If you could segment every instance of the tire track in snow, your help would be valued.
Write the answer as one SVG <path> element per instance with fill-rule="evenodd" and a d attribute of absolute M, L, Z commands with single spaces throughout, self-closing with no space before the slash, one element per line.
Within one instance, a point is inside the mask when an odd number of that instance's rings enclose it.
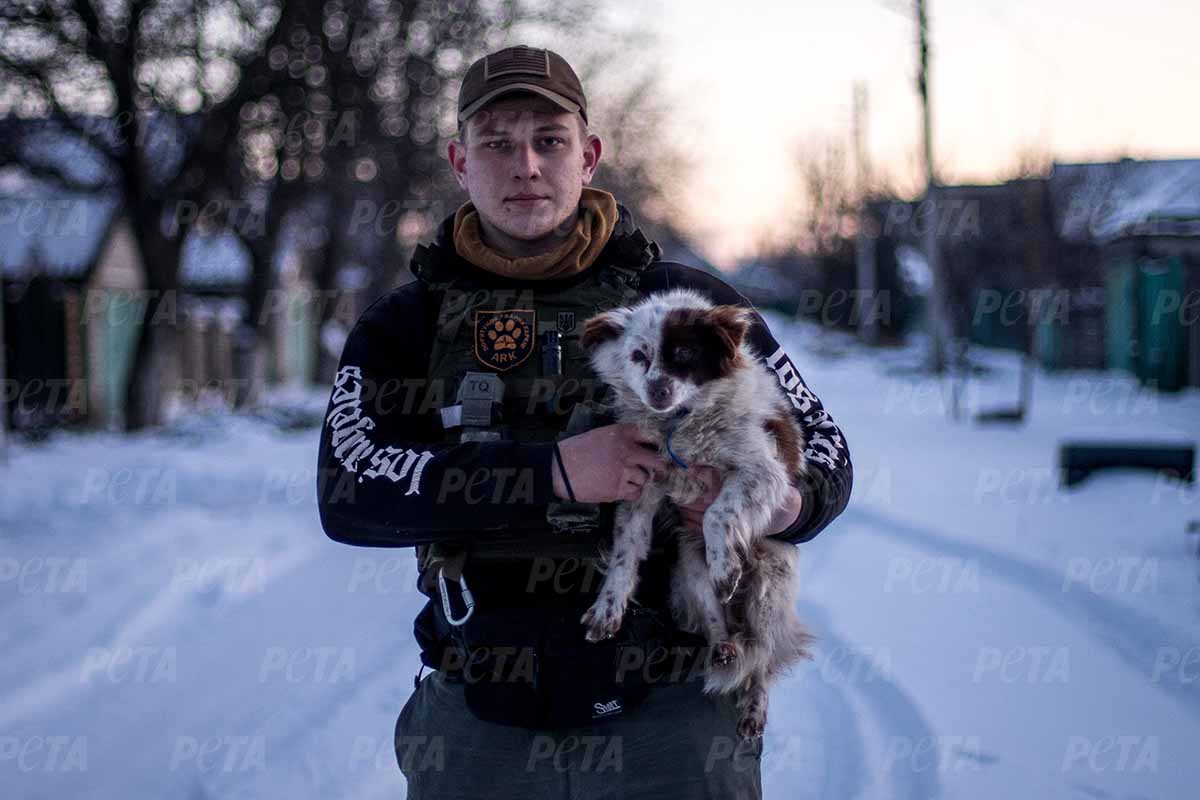
<path fill-rule="evenodd" d="M 764 797 L 787 797 L 796 800 L 818 800 L 859 797 L 865 787 L 863 766 L 866 756 L 854 705 L 837 676 L 831 676 L 810 667 L 776 688 L 762 758 L 762 782 Z M 817 662 L 823 662 L 825 645 L 819 640 L 816 646 Z"/>
<path fill-rule="evenodd" d="M 1063 577 L 1051 569 L 1010 556 L 976 543 L 951 538 L 858 506 L 846 510 L 842 519 L 865 526 L 872 531 L 934 551 L 977 562 L 981 568 L 1001 580 L 1030 592 L 1050 608 L 1061 612 L 1147 679 L 1149 683 L 1170 696 L 1191 714 L 1200 717 L 1200 695 L 1193 684 L 1184 683 L 1184 676 L 1177 670 L 1167 670 L 1156 679 L 1154 665 L 1159 647 L 1176 646 L 1184 649 L 1195 644 L 1146 613 L 1084 589 L 1072 592 L 1063 590 Z"/>
<path fill-rule="evenodd" d="M 897 740 L 905 740 L 913 744 L 925 741 L 937 741 L 931 727 L 909 695 L 887 675 L 887 671 L 875 669 L 870 674 L 871 680 L 863 680 L 862 676 L 845 675 L 843 680 L 870 712 L 885 753 Z M 854 794 L 829 794 L 822 797 L 855 797 L 864 789 L 862 775 L 869 774 L 888 778 L 886 796 L 898 800 L 926 800 L 941 796 L 939 757 L 935 751 L 927 756 L 929 762 L 920 769 L 912 769 L 906 760 L 874 767 L 866 765 L 864 756 L 855 759 L 843 759 L 840 768 L 843 772 L 854 769 L 858 774 L 857 779 L 845 774 L 838 779 L 841 785 L 854 787 Z M 828 613 L 818 605 L 803 600 L 798 603 L 797 609 L 806 625 L 817 637 L 821 649 L 847 653 L 851 664 L 870 664 L 871 659 L 840 638 L 831 624 Z M 864 750 L 859 734 L 859 753 Z"/>
<path fill-rule="evenodd" d="M 132 605 L 137 609 L 127 619 L 121 620 L 114 633 L 105 639 L 93 640 L 79 658 L 52 672 L 46 673 L 0 697 L 0 728 L 6 728 L 49 707 L 59 705 L 75 694 L 101 690 L 102 682 L 88 680 L 89 672 L 102 671 L 113 652 L 139 646 L 148 632 L 169 626 L 171 622 L 182 617 L 178 610 L 192 602 L 199 591 L 185 591 L 169 583 L 164 587 L 157 588 L 152 596 L 137 599 Z M 308 562 L 316 559 L 322 552 L 319 543 L 309 543 L 294 547 L 277 555 L 270 570 L 256 588 L 262 589 Z M 230 604 L 244 603 L 245 597 L 234 597 L 227 600 Z M 100 663 L 92 663 L 93 653 L 99 653 Z"/>

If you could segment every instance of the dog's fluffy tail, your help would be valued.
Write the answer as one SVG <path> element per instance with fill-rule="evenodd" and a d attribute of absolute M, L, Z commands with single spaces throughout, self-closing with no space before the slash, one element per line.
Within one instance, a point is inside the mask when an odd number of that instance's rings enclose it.
<path fill-rule="evenodd" d="M 815 638 L 804 628 L 795 611 L 797 588 L 795 584 L 796 549 L 794 545 L 769 539 L 759 539 L 754 544 L 749 568 L 743 579 L 745 585 L 739 589 L 732 601 L 731 615 L 737 619 L 732 634 L 740 656 L 726 665 L 710 664 L 706 677 L 705 692 L 726 693 L 747 685 L 752 678 L 759 678 L 769 685 L 774 678 L 802 660 L 811 658 L 810 647 Z"/>

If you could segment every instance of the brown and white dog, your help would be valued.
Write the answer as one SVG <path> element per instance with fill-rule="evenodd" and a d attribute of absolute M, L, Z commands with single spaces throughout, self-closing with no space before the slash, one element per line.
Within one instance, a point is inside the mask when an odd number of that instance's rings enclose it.
<path fill-rule="evenodd" d="M 705 635 L 711 648 L 704 685 L 707 693 L 737 692 L 740 736 L 760 736 L 765 728 L 770 683 L 783 670 L 805 657 L 810 639 L 794 612 L 796 546 L 766 536 L 773 512 L 783 504 L 791 477 L 805 468 L 805 440 L 777 380 L 743 339 L 754 317 L 747 308 L 716 305 L 694 290 L 678 289 L 649 296 L 635 306 L 605 312 L 586 321 L 581 340 L 599 377 L 614 388 L 619 421 L 633 423 L 655 440 L 675 463 L 661 479 L 650 479 L 637 500 L 618 505 L 613 547 L 606 559 L 606 575 L 597 599 L 582 620 L 591 642 L 615 635 L 636 587 L 639 565 L 650 550 L 654 516 L 665 499 L 688 505 L 707 491 L 687 464 L 714 466 L 723 477 L 722 489 L 703 517 L 703 541 L 681 532 L 671 583 L 671 611 L 681 628 Z"/>

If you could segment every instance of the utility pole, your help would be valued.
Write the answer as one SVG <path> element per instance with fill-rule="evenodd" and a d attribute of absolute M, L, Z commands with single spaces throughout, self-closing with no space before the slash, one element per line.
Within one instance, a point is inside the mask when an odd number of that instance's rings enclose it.
<path fill-rule="evenodd" d="M 945 336 L 946 332 L 946 283 L 941 264 L 938 237 L 939 222 L 938 187 L 934 166 L 929 74 L 930 54 L 926 0 L 915 0 L 919 61 L 918 88 L 922 104 L 924 161 L 926 182 L 924 206 L 917 215 L 918 224 L 924 224 L 922 239 L 924 254 L 931 276 L 931 290 L 926 312 L 929 328 L 929 368 L 936 374 L 943 374 L 946 368 Z"/>
<path fill-rule="evenodd" d="M 875 255 L 875 240 L 867 234 L 868 211 L 866 206 L 871 183 L 869 158 L 865 144 L 868 96 L 866 85 L 861 81 L 855 81 L 853 93 L 853 131 L 858 207 L 858 220 L 856 240 L 856 287 L 858 294 L 857 308 L 859 337 L 866 344 L 875 344 L 877 337 L 875 306 L 877 289 Z"/>

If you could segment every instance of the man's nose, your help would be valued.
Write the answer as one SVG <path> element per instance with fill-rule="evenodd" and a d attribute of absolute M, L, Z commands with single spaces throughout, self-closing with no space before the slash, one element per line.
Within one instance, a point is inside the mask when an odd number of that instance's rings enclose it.
<path fill-rule="evenodd" d="M 515 178 L 522 180 L 540 176 L 540 157 L 531 145 L 525 144 L 515 148 L 513 169 Z"/>

